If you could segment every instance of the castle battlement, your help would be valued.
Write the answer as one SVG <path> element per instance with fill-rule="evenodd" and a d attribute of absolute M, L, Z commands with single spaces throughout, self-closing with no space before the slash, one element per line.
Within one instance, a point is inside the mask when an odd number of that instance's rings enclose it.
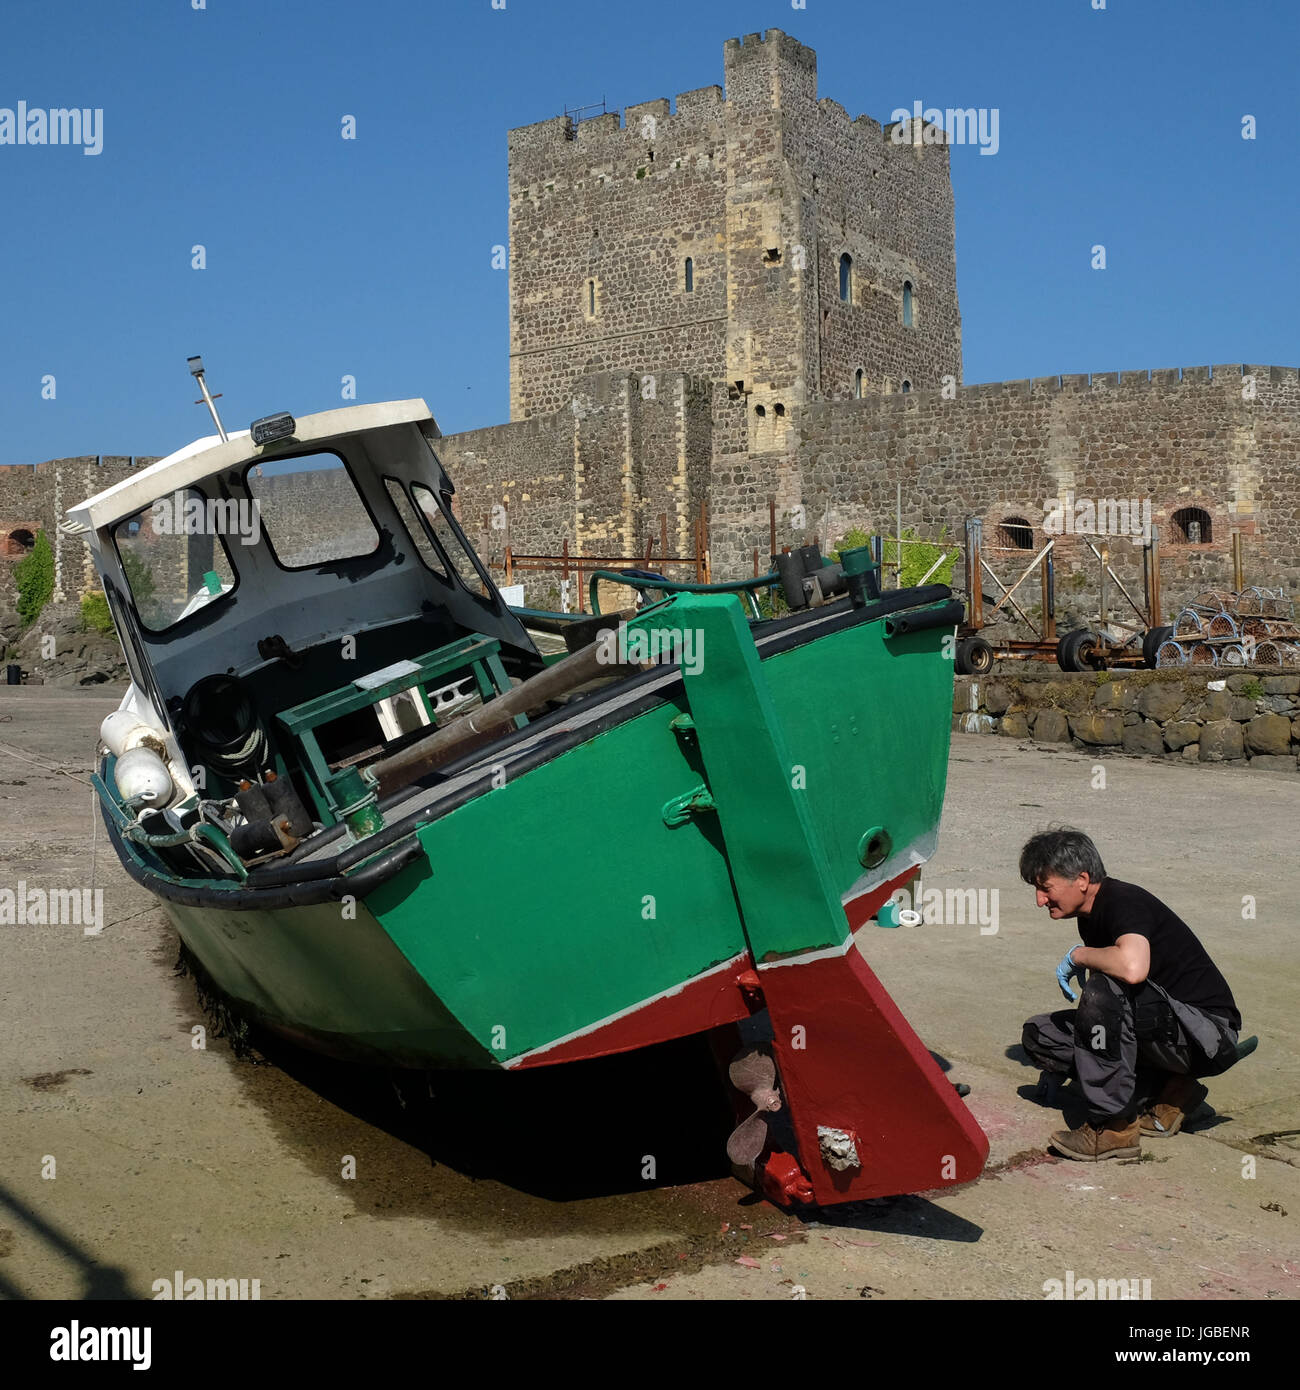
<path fill-rule="evenodd" d="M 1126 370 L 1121 372 L 1060 374 L 1036 378 L 972 384 L 957 387 L 957 400 L 968 401 L 1016 396 L 1024 398 L 1073 393 L 1130 395 L 1185 386 L 1212 386 L 1238 395 L 1245 377 L 1253 377 L 1258 390 L 1267 385 L 1300 386 L 1300 367 L 1234 363 L 1159 369 Z M 817 412 L 850 408 L 876 410 L 886 407 L 901 411 L 910 403 L 917 407 L 943 398 L 941 386 L 901 392 L 867 392 L 859 399 L 840 399 L 810 403 L 802 411 L 804 420 L 815 418 Z"/>

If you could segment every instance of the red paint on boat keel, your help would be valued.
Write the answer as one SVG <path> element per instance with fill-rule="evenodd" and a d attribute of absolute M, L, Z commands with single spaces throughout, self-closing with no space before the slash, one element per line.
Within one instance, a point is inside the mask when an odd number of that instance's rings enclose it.
<path fill-rule="evenodd" d="M 801 1164 L 807 1174 L 817 1202 L 824 1205 L 925 1190 L 971 1181 L 980 1174 L 988 1155 L 988 1140 L 950 1083 L 856 949 L 851 946 L 845 954 L 760 970 L 771 1019 L 780 1085 L 795 1130 Z M 860 1166 L 836 1170 L 824 1159 L 817 1131 L 820 1126 L 850 1133 L 856 1145 Z"/>

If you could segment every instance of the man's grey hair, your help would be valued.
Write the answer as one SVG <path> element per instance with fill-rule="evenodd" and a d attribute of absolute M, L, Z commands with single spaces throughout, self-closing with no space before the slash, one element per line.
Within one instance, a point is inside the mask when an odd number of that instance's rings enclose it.
<path fill-rule="evenodd" d="M 1045 877 L 1053 875 L 1072 880 L 1086 871 L 1092 883 L 1100 882 L 1106 875 L 1100 855 L 1093 841 L 1082 831 L 1072 827 L 1059 826 L 1037 833 L 1028 840 L 1021 851 L 1019 869 L 1022 879 L 1029 884 L 1039 887 Z"/>

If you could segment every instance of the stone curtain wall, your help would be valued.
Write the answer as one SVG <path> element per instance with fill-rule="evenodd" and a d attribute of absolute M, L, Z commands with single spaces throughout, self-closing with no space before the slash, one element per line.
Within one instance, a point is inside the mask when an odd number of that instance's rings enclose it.
<path fill-rule="evenodd" d="M 559 555 L 567 538 L 571 554 L 619 555 L 643 558 L 647 540 L 654 538 L 654 557 L 659 557 L 660 515 L 665 515 L 670 553 L 684 557 L 694 552 L 694 521 L 708 488 L 712 461 L 714 389 L 710 382 L 680 373 L 643 377 L 605 373 L 580 382 L 567 408 L 550 415 L 440 438 L 434 448 L 456 487 L 457 512 L 463 528 L 500 581 L 507 543 L 516 554 Z M 558 580 L 559 569 L 517 573 L 515 581 L 527 584 L 529 599 L 545 596 Z M 694 569 L 672 566 L 673 577 L 694 578 Z"/>
<path fill-rule="evenodd" d="M 1030 673 L 989 678 L 955 677 L 953 727 L 956 732 L 993 733 L 1048 744 L 1069 744 L 1086 751 L 1140 754 L 1187 762 L 1248 762 L 1253 768 L 1296 773 L 1300 744 L 1300 674 L 1235 673 L 1214 683 L 1225 687 L 1215 691 L 1206 676 L 1159 670 L 1097 676 Z"/>
<path fill-rule="evenodd" d="M 1169 615 L 1204 587 L 1232 587 L 1231 529 L 1246 535 L 1246 582 L 1300 588 L 1300 514 L 1297 510 L 1296 463 L 1300 456 L 1300 379 L 1295 368 L 1229 365 L 1153 372 L 1056 377 L 962 388 L 953 401 L 934 390 L 809 405 L 798 414 L 799 445 L 755 470 L 715 469 L 712 502 L 714 570 L 731 574 L 750 561 L 753 545 L 767 546 L 766 496 L 778 497 L 779 540 L 795 545 L 817 534 L 833 541 L 854 525 L 894 533 L 896 485 L 902 483 L 903 525 L 933 536 L 946 523 L 949 539 L 961 540 L 968 515 L 983 519 L 985 547 L 997 547 L 997 525 L 1011 515 L 1033 523 L 1035 550 L 1044 543 L 1045 502 L 1052 498 L 1149 500 L 1161 541 L 1163 600 Z M 1095 605 L 1097 564 L 1077 534 L 1056 538 L 1058 609 Z M 1111 566 L 1141 603 L 1141 547 L 1111 540 Z M 1212 540 L 1195 546 L 1179 538 L 1172 515 L 1183 507 L 1201 507 L 1211 518 Z M 1028 552 L 989 553 L 990 562 L 1003 578 L 1029 558 Z M 792 503 L 802 502 L 807 522 L 801 532 L 789 517 Z M 1111 613 L 1133 616 L 1111 585 Z M 1255 400 L 1242 398 L 1245 376 L 1253 377 Z"/>

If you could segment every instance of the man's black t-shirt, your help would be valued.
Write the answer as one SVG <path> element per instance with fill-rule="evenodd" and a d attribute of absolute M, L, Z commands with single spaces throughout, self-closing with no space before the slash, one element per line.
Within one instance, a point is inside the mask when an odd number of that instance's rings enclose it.
<path fill-rule="evenodd" d="M 1228 984 L 1190 928 L 1154 895 L 1138 886 L 1107 877 L 1102 880 L 1089 915 L 1080 913 L 1077 920 L 1083 944 L 1097 949 L 1113 946 L 1121 935 L 1136 934 L 1145 937 L 1150 945 L 1151 960 L 1148 978 L 1175 999 L 1199 1009 L 1226 1017 L 1234 1029 L 1240 1029 L 1241 1019 Z"/>

